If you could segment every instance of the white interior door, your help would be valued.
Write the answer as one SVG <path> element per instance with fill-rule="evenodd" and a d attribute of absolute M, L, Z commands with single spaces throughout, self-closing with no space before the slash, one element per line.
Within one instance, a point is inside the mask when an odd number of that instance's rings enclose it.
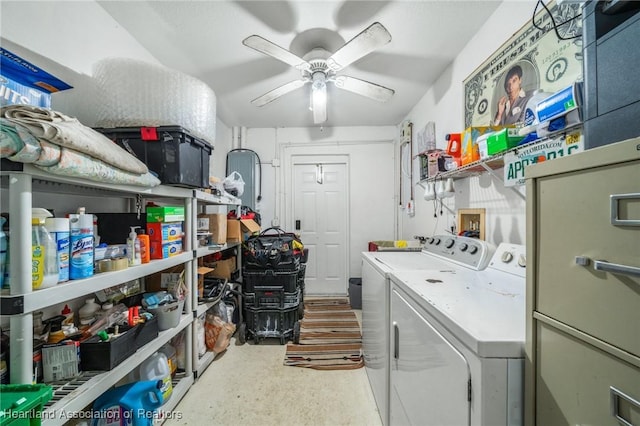
<path fill-rule="evenodd" d="M 297 163 L 293 161 L 293 200 L 292 207 L 294 230 L 300 234 L 305 247 L 310 250 L 305 275 L 305 294 L 310 295 L 347 295 L 347 272 L 348 258 L 347 235 L 348 211 L 348 167 L 346 162 Z"/>

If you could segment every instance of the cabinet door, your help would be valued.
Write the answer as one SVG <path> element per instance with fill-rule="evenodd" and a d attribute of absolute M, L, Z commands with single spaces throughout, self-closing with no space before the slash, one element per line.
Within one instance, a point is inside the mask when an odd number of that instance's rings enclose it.
<path fill-rule="evenodd" d="M 536 408 L 536 425 L 583 425 L 614 426 L 619 424 L 612 414 L 612 387 L 640 402 L 640 368 L 624 362 L 592 346 L 538 321 L 538 350 L 535 398 Z M 622 417 L 632 425 L 640 425 L 640 407 L 619 397 L 616 403 Z"/>
<path fill-rule="evenodd" d="M 640 221 L 640 161 L 634 161 L 603 167 L 597 167 L 576 172 L 561 174 L 538 179 L 538 188 L 535 197 L 539 200 L 536 215 L 537 233 L 538 285 L 534 309 L 635 355 L 640 357 L 640 334 L 637 329 L 640 322 L 640 276 L 625 275 L 595 270 L 593 260 L 600 260 L 640 268 L 640 227 L 614 223 L 611 219 L 612 206 L 619 209 L 620 218 Z M 589 257 L 592 261 L 586 267 L 576 264 L 575 256 Z M 627 198 L 614 198 L 622 194 L 636 194 Z"/>
<path fill-rule="evenodd" d="M 391 294 L 392 339 L 391 346 L 393 355 L 391 359 L 390 418 L 390 425 L 457 426 L 468 425 L 470 421 L 470 404 L 468 396 L 468 385 L 470 378 L 469 367 L 463 355 L 458 351 L 415 309 L 394 289 Z"/>

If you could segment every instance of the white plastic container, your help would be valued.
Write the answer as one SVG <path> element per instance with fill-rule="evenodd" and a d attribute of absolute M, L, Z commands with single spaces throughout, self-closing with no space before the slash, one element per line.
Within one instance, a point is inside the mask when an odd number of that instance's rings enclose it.
<path fill-rule="evenodd" d="M 45 218 L 53 216 L 50 212 L 42 208 L 32 208 L 32 286 L 34 290 L 51 287 L 57 284 L 59 275 L 57 257 L 57 247 L 55 242 L 51 235 L 45 227 Z"/>
<path fill-rule="evenodd" d="M 166 402 L 170 397 L 172 393 L 172 386 L 171 373 L 168 360 L 165 354 L 161 352 L 156 352 L 141 364 L 139 368 L 140 381 L 162 380 L 163 384 L 162 388 L 163 400 Z"/>
<path fill-rule="evenodd" d="M 71 242 L 70 279 L 82 279 L 92 276 L 94 272 L 94 250 L 93 227 L 93 215 L 83 213 L 85 208 L 79 208 L 79 214 L 70 214 L 70 236 Z"/>
<path fill-rule="evenodd" d="M 45 218 L 45 227 L 56 243 L 57 260 L 59 272 L 58 282 L 64 282 L 69 280 L 70 254 L 70 222 L 68 218 Z"/>
<path fill-rule="evenodd" d="M 97 303 L 96 303 L 94 298 L 86 299 L 85 304 L 78 310 L 79 320 L 81 325 L 89 325 L 97 319 L 97 313 L 101 310 L 101 306 Z"/>

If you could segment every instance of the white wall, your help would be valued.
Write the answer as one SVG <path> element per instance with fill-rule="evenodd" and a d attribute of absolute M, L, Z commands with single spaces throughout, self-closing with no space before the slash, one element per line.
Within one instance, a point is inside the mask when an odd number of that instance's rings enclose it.
<path fill-rule="evenodd" d="M 535 5 L 535 1 L 512 1 L 506 0 L 501 5 L 408 115 L 405 118 L 413 122 L 414 135 L 430 121 L 436 122 L 436 134 L 437 148 L 446 149 L 445 133 L 458 133 L 464 129 L 464 104 L 463 81 L 487 58 L 494 52 L 514 33 L 527 23 L 531 16 Z M 524 244 L 526 235 L 525 208 L 525 201 L 512 190 L 504 187 L 500 181 L 485 174 L 479 177 L 472 177 L 455 181 L 456 194 L 454 198 L 445 200 L 445 205 L 455 211 L 460 208 L 486 208 L 487 241 L 497 244 L 504 241 L 514 243 Z M 424 189 L 416 185 L 415 217 L 410 217 L 401 209 L 399 214 L 401 237 L 408 239 L 417 234 L 430 235 L 443 232 L 455 224 L 456 217 L 445 210 L 443 215 L 434 218 L 433 202 L 423 200 Z M 502 177 L 502 168 L 495 172 Z M 515 189 L 524 193 L 524 187 Z"/>
<path fill-rule="evenodd" d="M 396 174 L 394 148 L 396 128 L 392 126 L 382 127 L 361 127 L 321 128 L 264 128 L 248 129 L 242 147 L 256 151 L 261 159 L 263 174 L 263 200 L 259 207 L 263 222 L 263 228 L 269 226 L 275 218 L 284 229 L 293 230 L 293 219 L 287 216 L 285 209 L 285 198 L 290 196 L 284 192 L 286 174 L 280 171 L 286 168 L 292 152 L 314 155 L 345 154 L 350 157 L 350 218 L 349 240 L 350 244 L 349 263 L 349 277 L 361 277 L 361 252 L 367 250 L 367 242 L 371 240 L 385 240 L 394 239 L 395 212 L 394 178 Z"/>

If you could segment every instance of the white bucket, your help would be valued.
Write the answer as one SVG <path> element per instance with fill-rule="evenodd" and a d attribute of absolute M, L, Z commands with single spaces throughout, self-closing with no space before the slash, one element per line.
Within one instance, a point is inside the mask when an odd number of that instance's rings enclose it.
<path fill-rule="evenodd" d="M 163 305 L 156 308 L 148 308 L 146 309 L 158 318 L 158 327 L 160 331 L 169 329 L 177 326 L 180 321 L 180 318 L 182 314 L 184 305 L 184 299 L 179 301 Z"/>

